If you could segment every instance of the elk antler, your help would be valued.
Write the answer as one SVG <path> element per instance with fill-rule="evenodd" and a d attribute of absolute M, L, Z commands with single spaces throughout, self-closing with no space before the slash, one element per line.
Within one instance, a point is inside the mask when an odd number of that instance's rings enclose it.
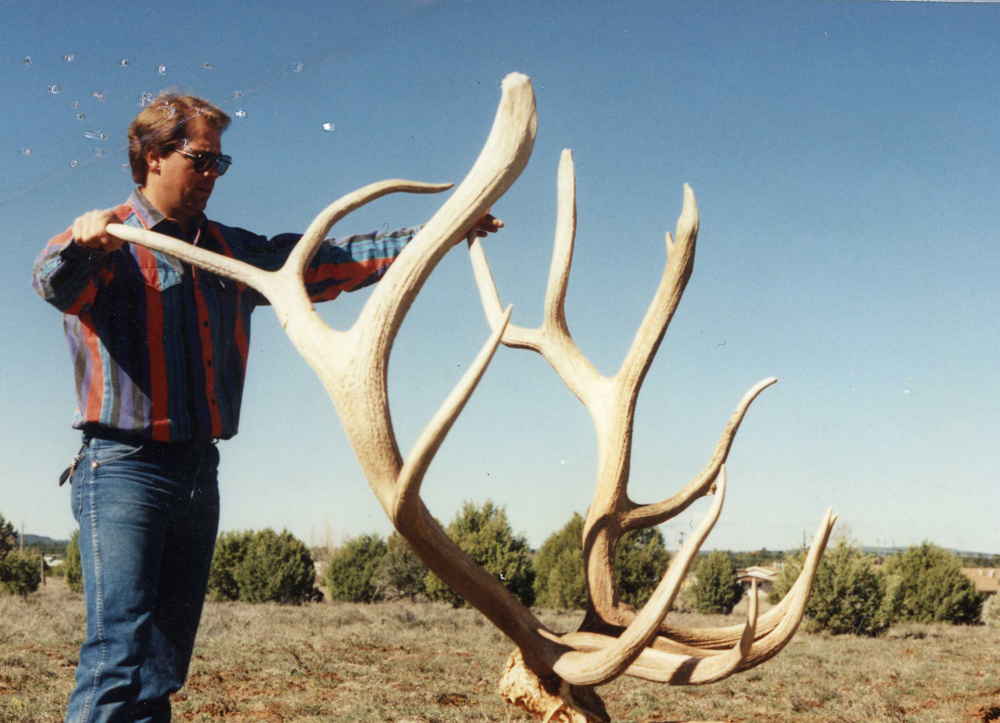
<path fill-rule="evenodd" d="M 383 195 L 396 192 L 434 193 L 451 187 L 396 180 L 372 184 L 334 202 L 315 219 L 280 271 L 266 272 L 156 233 L 118 225 L 108 226 L 112 235 L 174 256 L 193 265 L 252 286 L 269 299 L 292 342 L 320 377 L 338 412 L 368 482 L 388 517 L 429 568 L 508 636 L 518 646 L 507 673 L 528 682 L 522 703 L 541 715 L 587 721 L 608 719 L 592 687 L 624 673 L 681 684 L 709 682 L 744 667 L 757 649 L 756 607 L 752 606 L 749 622 L 723 652 L 717 643 L 689 646 L 697 655 L 664 649 L 686 645 L 663 637 L 663 621 L 698 550 L 720 514 L 725 488 L 724 458 L 746 406 L 735 415 L 703 480 L 678 498 L 650 507 L 620 506 L 633 517 L 606 515 L 589 522 L 587 551 L 612 551 L 621 529 L 642 527 L 682 509 L 716 483 L 718 493 L 708 514 L 672 562 L 648 604 L 628 621 L 608 617 L 604 626 L 562 636 L 547 629 L 503 585 L 465 555 L 434 520 L 419 496 L 421 482 L 433 457 L 481 377 L 503 335 L 517 335 L 506 327 L 510 312 L 491 308 L 492 336 L 418 440 L 408 460 L 403 460 L 396 444 L 387 400 L 387 366 L 395 335 L 411 303 L 438 262 L 518 177 L 530 156 L 536 129 L 534 94 L 526 76 L 511 73 L 503 82 L 503 94 L 489 138 L 468 176 L 393 263 L 368 300 L 354 325 L 347 331 L 332 330 L 316 313 L 304 290 L 303 273 L 331 227 L 351 211 Z M 571 343 L 565 325 L 552 344 L 565 344 L 571 374 L 599 426 L 616 417 L 609 410 L 598 414 L 593 409 L 622 399 L 610 391 L 617 385 L 637 389 L 662 335 L 660 313 L 647 315 L 625 367 L 630 381 L 596 380 L 589 364 Z M 825 524 L 800 577 L 803 603 L 830 526 Z M 562 302 L 557 285 L 546 305 L 560 322 Z M 664 291 L 670 318 L 684 285 Z M 691 265 L 667 265 L 685 282 Z M 614 595 L 598 609 L 619 610 Z M 614 456 L 602 440 L 601 464 Z M 599 579 L 602 568 L 591 566 L 591 581 Z M 594 505 L 608 507 L 600 490 Z M 802 611 L 781 618 L 797 623 Z M 610 535 L 602 527 L 605 519 L 615 526 Z M 773 633 L 784 637 L 787 631 L 778 624 Z M 567 250 L 564 275 L 568 273 L 569 254 Z M 689 236 L 697 229 L 696 215 Z"/>
<path fill-rule="evenodd" d="M 573 341 L 565 318 L 565 301 L 576 230 L 575 180 L 572 153 L 565 149 L 559 164 L 557 218 L 554 249 L 541 327 L 529 330 L 509 323 L 500 313 L 500 301 L 482 246 L 472 234 L 468 238 L 473 267 L 486 315 L 495 332 L 504 325 L 502 342 L 509 347 L 530 349 L 543 355 L 570 390 L 577 396 L 591 414 L 598 436 L 598 468 L 596 490 L 583 531 L 585 570 L 588 588 L 588 611 L 577 637 L 591 631 L 615 635 L 642 616 L 620 601 L 614 583 L 615 548 L 624 532 L 655 526 L 681 513 L 699 497 L 709 494 L 718 480 L 739 427 L 752 401 L 777 379 L 764 379 L 747 392 L 732 414 L 706 467 L 678 493 L 658 503 L 638 504 L 627 496 L 634 413 L 638 392 L 692 272 L 699 219 L 693 191 L 685 184 L 683 209 L 677 224 L 677 241 L 666 235 L 668 259 L 661 282 L 619 371 L 611 378 L 600 375 Z M 814 565 L 804 569 L 783 601 L 757 622 L 753 644 L 736 667 L 742 670 L 772 657 L 789 641 L 802 617 L 814 573 L 835 519 L 829 511 L 818 532 L 809 556 Z M 653 650 L 696 657 L 711 657 L 745 640 L 746 630 L 740 625 L 713 631 L 691 630 L 663 624 L 650 645 Z M 656 670 L 638 664 L 625 672 L 654 680 L 664 679 Z"/>

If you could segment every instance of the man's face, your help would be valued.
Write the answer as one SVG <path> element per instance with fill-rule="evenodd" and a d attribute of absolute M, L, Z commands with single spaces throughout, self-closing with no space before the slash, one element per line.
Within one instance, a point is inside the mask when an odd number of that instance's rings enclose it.
<path fill-rule="evenodd" d="M 221 131 L 211 126 L 198 116 L 186 122 L 187 143 L 181 147 L 162 156 L 150 154 L 150 169 L 147 179 L 147 185 L 155 184 L 159 193 L 169 198 L 170 216 L 183 216 L 177 220 L 185 221 L 204 211 L 219 174 L 215 164 L 201 174 L 194 170 L 194 161 L 184 155 L 204 152 L 221 153 Z"/>

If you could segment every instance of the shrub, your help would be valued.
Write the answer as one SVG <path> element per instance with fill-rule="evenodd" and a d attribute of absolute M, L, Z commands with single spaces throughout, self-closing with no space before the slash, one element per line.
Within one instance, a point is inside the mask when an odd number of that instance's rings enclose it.
<path fill-rule="evenodd" d="M 537 552 L 533 561 L 535 576 L 533 587 L 535 594 L 535 604 L 544 607 L 562 609 L 577 609 L 585 607 L 587 600 L 587 591 L 582 550 L 582 533 L 585 519 L 575 512 L 572 517 L 562 529 L 549 536 Z"/>
<path fill-rule="evenodd" d="M 539 550 L 534 560 L 536 603 L 541 606 L 565 609 L 586 607 L 588 593 L 586 584 L 582 545 L 584 518 L 575 513 L 569 522 L 559 531 L 550 536 Z M 637 607 L 645 604 L 663 575 L 669 561 L 663 538 L 657 528 L 628 532 L 620 538 L 616 551 L 615 581 L 622 601 Z"/>
<path fill-rule="evenodd" d="M 447 533 L 470 558 L 503 583 L 524 605 L 531 605 L 534 600 L 534 572 L 529 558 L 527 539 L 522 535 L 515 535 L 506 517 L 505 508 L 496 506 L 490 501 L 486 501 L 481 508 L 467 501 L 447 529 Z M 428 596 L 432 599 L 448 602 L 457 607 L 465 603 L 442 580 L 429 571 L 425 581 Z"/>
<path fill-rule="evenodd" d="M 25 597 L 38 589 L 41 581 L 41 559 L 37 556 L 27 554 L 21 557 L 15 552 L 8 552 L 4 557 L 0 558 L 0 594 L 20 595 Z"/>
<path fill-rule="evenodd" d="M 888 580 L 886 611 L 892 621 L 939 622 L 973 624 L 979 622 L 984 596 L 976 591 L 972 581 L 962 573 L 959 559 L 945 550 L 928 542 L 919 545 L 908 548 L 905 552 L 889 557 L 884 567 Z"/>
<path fill-rule="evenodd" d="M 385 599 L 394 599 L 407 597 L 412 601 L 421 595 L 426 595 L 425 579 L 428 573 L 428 569 L 406 541 L 398 532 L 394 531 L 386 542 L 384 555 L 378 563 L 373 579 L 373 583 Z"/>
<path fill-rule="evenodd" d="M 616 554 L 616 583 L 620 598 L 624 602 L 638 608 L 645 604 L 655 589 L 667 568 L 670 557 L 665 548 L 663 536 L 656 527 L 629 532 L 622 536 L 618 544 Z"/>
<path fill-rule="evenodd" d="M 884 610 L 886 580 L 873 567 L 874 558 L 843 540 L 831 549 L 827 550 L 817 571 L 810 597 L 805 609 L 805 616 L 811 623 L 810 627 L 817 630 L 827 630 L 833 634 L 853 633 L 858 635 L 877 636 L 889 628 L 889 619 Z M 802 551 L 787 557 L 768 600 L 777 603 L 794 584 L 804 564 L 806 552 Z"/>
<path fill-rule="evenodd" d="M 721 551 L 713 551 L 699 563 L 696 573 L 696 579 L 690 590 L 693 606 L 699 612 L 712 614 L 719 613 L 728 615 L 743 596 L 743 590 L 736 573 L 736 569 L 732 563 L 728 554 Z"/>
<path fill-rule="evenodd" d="M 217 538 L 209 577 L 207 594 L 210 599 L 217 602 L 226 601 L 236 601 L 240 599 L 240 591 L 236 576 L 236 572 L 246 553 L 255 533 L 248 531 L 246 532 L 224 532 Z"/>
<path fill-rule="evenodd" d="M 374 579 L 379 564 L 386 554 L 386 543 L 378 534 L 363 534 L 346 542 L 328 560 L 325 582 L 331 598 L 338 601 L 371 603 L 381 599 L 381 593 Z"/>
<path fill-rule="evenodd" d="M 982 608 L 981 618 L 983 623 L 995 627 L 1000 628 L 1000 594 L 994 594 L 988 598 Z"/>
<path fill-rule="evenodd" d="M 267 602 L 298 604 L 318 599 L 318 592 L 315 588 L 315 568 L 307 547 L 286 530 L 279 534 L 269 528 L 251 535 L 242 560 L 236 565 L 234 578 L 238 587 L 240 601 L 256 603 Z"/>
<path fill-rule="evenodd" d="M 7 554 L 13 551 L 17 548 L 17 535 L 13 524 L 5 519 L 0 513 L 0 559 L 5 558 Z"/>
<path fill-rule="evenodd" d="M 83 592 L 83 587 L 82 568 L 80 551 L 79 546 L 79 529 L 75 529 L 71 534 L 66 551 L 66 559 L 63 567 L 65 568 L 65 578 L 69 589 L 75 592 Z"/>

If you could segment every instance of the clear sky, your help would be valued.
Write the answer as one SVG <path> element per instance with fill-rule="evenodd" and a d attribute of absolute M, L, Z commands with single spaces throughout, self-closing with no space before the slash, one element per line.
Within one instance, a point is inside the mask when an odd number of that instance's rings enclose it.
<path fill-rule="evenodd" d="M 179 0 L 168 4 L 0 2 L 0 220 L 5 258 L 0 267 L 0 430 L 4 444 L 0 513 L 33 533 L 65 538 L 73 527 L 68 490 L 55 482 L 79 447 L 71 367 L 58 313 L 35 296 L 29 285 L 32 261 L 45 243 L 84 211 L 120 204 L 132 189 L 124 143 L 141 94 L 179 85 L 238 115 L 222 140 L 235 165 L 216 187 L 209 216 L 265 235 L 302 230 L 329 201 L 372 181 L 395 177 L 434 182 L 462 180 L 489 134 L 504 75 L 517 70 L 531 77 L 538 102 L 538 135 L 530 165 L 494 210 L 507 227 L 486 246 L 501 296 L 521 326 L 539 323 L 555 219 L 556 171 L 561 148 L 575 151 L 579 231 L 566 311 L 573 337 L 601 372 L 614 373 L 654 292 L 665 264 L 664 232 L 674 229 L 686 181 L 697 195 L 702 223 L 693 277 L 639 398 L 630 493 L 639 502 L 669 497 L 704 466 L 736 402 L 758 379 L 780 378 L 751 408 L 730 455 L 727 504 L 706 549 L 779 549 L 799 545 L 831 504 L 855 538 L 866 544 L 908 545 L 927 539 L 948 547 L 1000 553 L 998 462 L 1000 325 L 998 168 L 1000 68 L 996 52 L 1000 5 L 902 2 L 528 2 L 432 1 L 241 3 Z M 285 527 L 308 542 L 392 529 L 362 477 L 322 386 L 285 337 L 268 308 L 256 313 L 240 435 L 222 445 L 222 529 Z M 539 355 L 502 348 L 435 460 L 422 488 L 429 508 L 446 523 L 463 500 L 505 503 L 512 525 L 536 546 L 590 503 L 597 451 L 590 417 Z M 403 324 L 390 365 L 390 394 L 400 449 L 407 450 L 489 334 L 463 245 L 439 265 Z M 440 196 L 383 198 L 342 221 L 334 235 L 422 223 L 438 208 Z M 367 291 L 326 303 L 321 312 L 338 329 L 353 323 Z M 704 500 L 662 528 L 672 549 L 708 507 Z"/>

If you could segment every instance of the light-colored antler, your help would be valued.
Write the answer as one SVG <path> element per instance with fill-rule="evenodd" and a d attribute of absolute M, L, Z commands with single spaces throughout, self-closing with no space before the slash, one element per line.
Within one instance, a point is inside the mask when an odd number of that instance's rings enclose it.
<path fill-rule="evenodd" d="M 593 687 L 624 673 L 677 684 L 710 682 L 745 667 L 758 651 L 762 636 L 753 604 L 747 625 L 711 640 L 673 641 L 664 636 L 664 619 L 700 547 L 721 512 L 725 488 L 724 462 L 737 427 L 754 395 L 774 380 L 764 380 L 738 406 L 707 469 L 679 494 L 659 504 L 639 506 L 626 499 L 628 444 L 636 395 L 690 273 L 698 221 L 693 196 L 688 188 L 676 245 L 668 238 L 671 256 L 663 283 L 619 374 L 610 380 L 600 377 L 571 341 L 563 311 L 575 226 L 575 200 L 561 190 L 557 248 L 542 330 L 526 331 L 508 325 L 510 310 L 501 311 L 495 290 L 486 307 L 494 331 L 474 362 L 423 432 L 406 461 L 401 458 L 393 432 L 387 396 L 387 365 L 394 339 L 407 310 L 436 264 L 518 177 L 530 156 L 536 128 L 534 95 L 528 78 L 514 73 L 503 81 L 503 94 L 489 138 L 468 176 L 398 257 L 373 292 L 354 325 L 346 331 L 331 330 L 316 313 L 305 292 L 304 272 L 332 226 L 349 212 L 387 193 L 435 193 L 451 187 L 396 180 L 372 184 L 338 200 L 317 216 L 281 270 L 269 273 L 161 235 L 114 224 L 108 232 L 255 288 L 269 299 L 288 335 L 324 383 L 373 492 L 396 527 L 430 569 L 518 645 L 507 672 L 527 683 L 529 693 L 517 703 L 551 719 L 558 714 L 579 721 L 608 720 Z M 548 630 L 499 582 L 472 561 L 451 541 L 423 504 L 419 494 L 422 480 L 435 454 L 480 379 L 501 340 L 543 352 L 590 410 L 599 431 L 601 469 L 615 469 L 614 485 L 599 487 L 593 508 L 605 511 L 588 518 L 586 551 L 591 561 L 612 554 L 620 533 L 655 523 L 678 513 L 715 484 L 718 496 L 699 528 L 674 559 L 647 605 L 638 614 L 619 605 L 609 577 L 610 564 L 587 564 L 591 588 L 605 595 L 591 610 L 609 613 L 598 624 L 564 636 Z M 769 633 L 784 639 L 797 602 L 804 600 L 823 546 L 806 564 L 786 613 Z M 566 155 L 560 170 L 560 189 L 573 183 L 571 162 Z M 816 533 L 825 545 L 829 524 Z M 482 257 L 477 278 L 488 272 Z M 478 244 L 473 244 L 473 257 L 482 256 Z M 509 683 L 507 697 L 516 697 Z"/>
<path fill-rule="evenodd" d="M 486 315 L 494 330 L 506 324 L 502 342 L 509 347 L 531 349 L 543 355 L 567 386 L 588 409 L 597 431 L 599 452 L 596 492 L 584 527 L 583 542 L 590 607 L 580 630 L 616 635 L 642 617 L 620 602 L 614 583 L 615 546 L 625 532 L 655 526 L 681 513 L 698 498 L 711 493 L 720 475 L 740 425 L 752 401 L 777 379 L 764 379 L 746 393 L 731 416 L 706 467 L 678 493 L 658 503 L 637 504 L 627 494 L 635 403 L 643 380 L 676 308 L 692 271 L 699 222 L 696 203 L 691 189 L 685 185 L 683 209 L 677 224 L 677 240 L 666 234 L 668 260 L 659 286 L 619 371 L 611 378 L 600 375 L 571 338 L 565 315 L 565 302 L 576 227 L 575 181 L 571 151 L 565 150 L 559 165 L 556 235 L 542 325 L 531 330 L 507 323 L 500 311 L 500 299 L 479 240 L 469 237 L 472 263 Z M 795 585 L 782 602 L 756 624 L 756 640 L 736 666 L 741 669 L 774 656 L 788 641 L 799 624 L 815 571 L 834 520 L 829 513 L 819 528 L 810 556 L 814 565 L 805 567 Z M 696 631 L 663 624 L 650 645 L 658 652 L 706 658 L 732 654 L 720 652 L 746 640 L 743 625 L 712 631 Z M 628 674 L 660 681 L 664 676 L 645 663 L 630 667 Z"/>

